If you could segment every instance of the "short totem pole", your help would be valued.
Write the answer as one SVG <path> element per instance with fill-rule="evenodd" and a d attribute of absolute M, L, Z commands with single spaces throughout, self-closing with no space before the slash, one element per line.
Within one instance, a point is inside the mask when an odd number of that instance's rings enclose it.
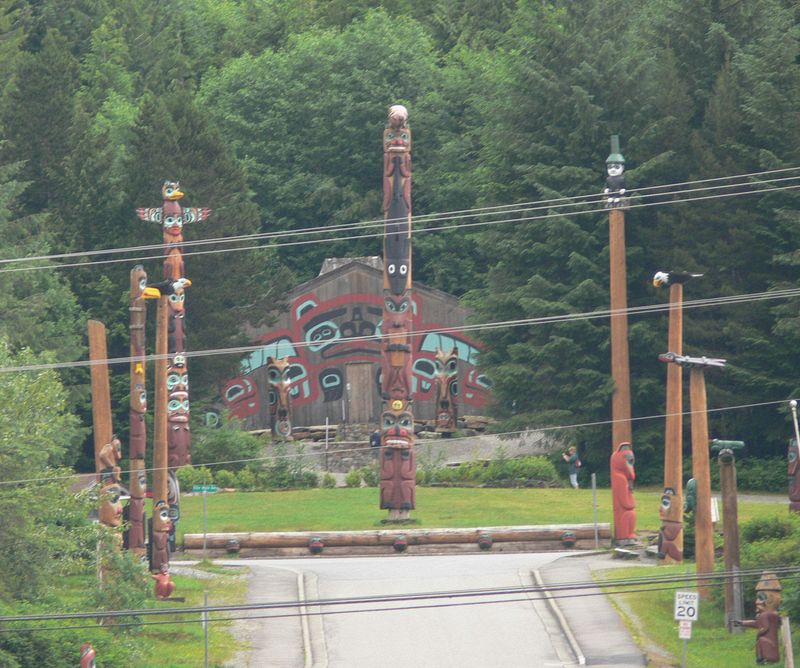
<path fill-rule="evenodd" d="M 186 352 L 185 317 L 185 289 L 192 284 L 185 276 L 184 261 L 182 251 L 184 225 L 204 220 L 210 215 L 210 209 L 203 207 L 182 207 L 179 202 L 185 196 L 178 181 L 165 181 L 162 187 L 162 207 L 137 209 L 137 216 L 144 221 L 162 225 L 162 238 L 164 245 L 164 281 L 155 285 L 167 300 L 169 330 L 167 347 L 169 359 L 165 372 L 167 376 L 168 444 L 168 505 L 171 522 L 171 546 L 174 550 L 174 536 L 175 524 L 180 516 L 180 492 L 176 469 L 191 462 L 190 448 L 191 444 L 188 375 Z"/>
<path fill-rule="evenodd" d="M 411 191 L 412 181 L 411 150 L 412 142 L 407 109 L 400 104 L 389 108 L 388 123 L 383 135 L 384 259 L 381 393 L 383 401 L 380 468 L 380 508 L 389 510 L 389 521 L 406 521 L 415 505 L 416 462 L 414 444 L 414 419 L 412 411 L 412 362 L 411 331 L 413 326 L 411 254 Z"/>
<path fill-rule="evenodd" d="M 436 412 L 436 431 L 448 435 L 458 429 L 458 349 L 454 346 L 451 351 L 446 352 L 436 348 L 435 359 Z"/>
<path fill-rule="evenodd" d="M 778 630 L 781 625 L 780 615 L 778 611 L 781 603 L 781 593 L 782 587 L 774 572 L 764 571 L 756 587 L 756 599 L 755 603 L 756 613 L 755 619 L 737 621 L 733 622 L 740 626 L 757 629 L 756 650 L 756 664 L 776 663 L 780 661 L 780 651 L 778 641 Z"/>
<path fill-rule="evenodd" d="M 695 555 L 696 571 L 698 575 L 709 575 L 713 573 L 714 561 L 713 529 L 711 517 L 711 497 L 707 402 L 704 372 L 706 368 L 720 368 L 725 366 L 725 360 L 702 357 L 688 357 L 669 352 L 658 356 L 659 360 L 680 365 L 690 369 L 690 397 L 692 417 L 691 424 L 693 476 L 696 483 L 695 542 Z M 708 584 L 699 584 L 698 589 L 703 599 L 708 599 L 711 593 Z"/>
<path fill-rule="evenodd" d="M 631 443 L 622 443 L 618 449 L 611 455 L 611 481 L 614 519 L 614 540 L 617 545 L 629 545 L 635 543 L 636 539 L 635 527 L 636 523 L 635 500 L 633 492 L 635 477 L 635 458 Z"/>
<path fill-rule="evenodd" d="M 659 549 L 658 556 L 661 564 L 668 564 L 683 561 L 683 525 L 682 498 L 683 494 L 682 473 L 682 378 L 680 366 L 668 365 L 667 372 L 665 433 L 664 466 L 664 491 L 660 511 L 662 523 L 659 540 L 663 542 L 664 550 Z M 683 285 L 691 279 L 702 275 L 685 272 L 668 272 L 660 271 L 655 273 L 653 280 L 654 287 L 669 286 L 669 316 L 668 349 L 678 355 L 682 354 L 683 333 L 682 320 Z"/>
<path fill-rule="evenodd" d="M 292 440 L 291 404 L 290 389 L 290 364 L 288 358 L 277 358 L 268 357 L 266 367 L 267 378 L 269 386 L 268 394 L 270 415 L 271 431 L 273 438 L 283 440 Z"/>
<path fill-rule="evenodd" d="M 633 493 L 633 469 L 630 378 L 627 312 L 625 222 L 624 213 L 628 200 L 624 176 L 625 160 L 620 151 L 618 135 L 611 135 L 611 152 L 606 160 L 607 184 L 604 193 L 609 211 L 610 302 L 611 314 L 610 319 L 611 369 L 614 386 L 612 397 L 612 455 L 610 464 L 615 514 L 615 540 L 619 543 L 632 543 L 635 539 L 635 503 Z M 628 455 L 616 456 L 623 444 L 627 446 Z M 613 487 L 615 476 L 618 480 L 617 487 Z M 631 466 L 627 465 L 627 457 L 631 457 Z"/>

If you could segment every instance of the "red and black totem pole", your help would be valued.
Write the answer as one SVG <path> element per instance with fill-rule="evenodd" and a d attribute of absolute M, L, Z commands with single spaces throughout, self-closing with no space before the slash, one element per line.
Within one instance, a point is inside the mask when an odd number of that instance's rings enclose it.
<path fill-rule="evenodd" d="M 458 348 L 454 346 L 450 352 L 443 351 L 437 348 L 435 354 L 436 412 L 436 431 L 448 435 L 458 429 Z"/>
<path fill-rule="evenodd" d="M 384 134 L 383 204 L 385 225 L 384 232 L 384 259 L 381 393 L 383 401 L 381 436 L 380 507 L 389 511 L 389 520 L 406 520 L 415 505 L 416 462 L 414 444 L 414 419 L 412 411 L 412 356 L 411 333 L 413 326 L 411 252 L 411 193 L 412 177 L 411 154 L 411 131 L 407 125 L 408 113 L 404 105 L 395 105 L 389 108 L 388 122 Z"/>
<path fill-rule="evenodd" d="M 137 215 L 141 220 L 161 224 L 164 244 L 164 281 L 154 285 L 167 300 L 168 340 L 167 387 L 167 434 L 169 474 L 168 479 L 168 499 L 173 541 L 175 525 L 180 516 L 180 492 L 176 472 L 177 468 L 191 463 L 190 446 L 188 369 L 186 355 L 185 314 L 185 288 L 192 284 L 185 276 L 182 248 L 184 225 L 205 220 L 210 213 L 210 209 L 202 207 L 182 207 L 178 201 L 184 197 L 178 181 L 165 181 L 162 187 L 162 207 L 137 209 Z"/>
<path fill-rule="evenodd" d="M 129 439 L 129 483 L 130 499 L 125 511 L 125 517 L 128 528 L 124 536 L 124 546 L 139 556 L 146 555 L 146 529 L 144 500 L 147 489 L 147 477 L 145 463 L 147 432 L 145 417 L 147 410 L 147 403 L 145 365 L 145 340 L 146 306 L 145 299 L 160 296 L 157 290 L 147 287 L 147 275 L 142 265 L 137 265 L 131 270 L 130 277 L 129 331 L 130 346 Z"/>
<path fill-rule="evenodd" d="M 283 440 L 292 440 L 290 381 L 291 381 L 289 374 L 291 366 L 288 358 L 278 358 L 268 357 L 266 367 L 269 386 L 268 395 L 272 438 Z"/>

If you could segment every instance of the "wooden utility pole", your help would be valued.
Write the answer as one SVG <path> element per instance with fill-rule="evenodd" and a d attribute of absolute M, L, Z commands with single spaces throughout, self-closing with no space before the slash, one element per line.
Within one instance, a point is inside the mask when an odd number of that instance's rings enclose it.
<path fill-rule="evenodd" d="M 733 620 L 743 619 L 743 605 L 741 591 L 741 582 L 739 577 L 740 555 L 738 524 L 738 510 L 735 456 L 734 452 L 743 448 L 745 444 L 741 441 L 730 441 L 715 439 L 711 441 L 711 451 L 718 453 L 723 511 L 724 561 L 726 575 L 725 582 L 725 605 L 726 621 L 729 632 L 741 633 L 741 627 L 733 625 Z"/>
<path fill-rule="evenodd" d="M 611 135 L 611 152 L 606 160 L 607 186 L 604 191 L 606 199 L 605 204 L 609 211 L 610 305 L 611 372 L 614 383 L 612 398 L 612 453 L 617 451 L 622 443 L 632 443 L 630 377 L 628 340 L 625 227 L 624 211 L 629 201 L 624 177 L 625 161 L 620 149 L 618 135 Z"/>
<path fill-rule="evenodd" d="M 704 369 L 699 366 L 690 369 L 690 398 L 692 415 L 691 423 L 693 476 L 696 482 L 695 539 L 695 559 L 697 576 L 713 574 L 714 559 L 713 530 L 711 516 L 711 499 L 707 403 Z M 711 593 L 709 585 L 702 581 L 697 584 L 701 599 L 707 600 Z"/>
<path fill-rule="evenodd" d="M 673 533 L 677 532 L 672 542 L 676 549 L 670 550 L 671 554 L 660 553 L 660 564 L 679 563 L 683 558 L 683 520 L 682 411 L 682 371 L 678 365 L 668 365 L 667 370 L 664 464 L 664 482 L 665 494 L 672 490 L 671 528 Z M 654 287 L 669 286 L 669 305 L 668 350 L 678 356 L 682 356 L 683 328 L 683 283 L 701 275 L 684 272 L 668 272 L 658 271 L 653 278 Z"/>
<path fill-rule="evenodd" d="M 108 358 L 105 326 L 102 322 L 94 320 L 88 320 L 89 355 L 91 363 L 91 384 L 95 469 L 99 473 L 103 467 L 100 458 L 100 450 L 112 440 L 112 427 L 109 376 L 107 362 Z"/>

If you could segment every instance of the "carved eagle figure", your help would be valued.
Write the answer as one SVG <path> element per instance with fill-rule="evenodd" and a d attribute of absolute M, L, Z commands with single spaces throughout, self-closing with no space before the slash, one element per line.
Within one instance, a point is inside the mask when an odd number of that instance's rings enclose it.
<path fill-rule="evenodd" d="M 142 221 L 161 223 L 166 243 L 169 237 L 180 237 L 183 225 L 201 221 L 207 218 L 212 210 L 206 207 L 182 207 L 177 203 L 184 195 L 178 181 L 165 181 L 162 187 L 163 202 L 161 207 L 153 208 L 136 208 L 137 215 Z M 182 239 L 170 239 L 170 241 L 182 241 Z"/>
<path fill-rule="evenodd" d="M 654 274 L 652 282 L 654 287 L 661 287 L 662 285 L 683 284 L 694 278 L 701 277 L 704 275 L 700 273 L 695 273 L 675 271 L 663 272 L 665 271 L 659 271 Z"/>

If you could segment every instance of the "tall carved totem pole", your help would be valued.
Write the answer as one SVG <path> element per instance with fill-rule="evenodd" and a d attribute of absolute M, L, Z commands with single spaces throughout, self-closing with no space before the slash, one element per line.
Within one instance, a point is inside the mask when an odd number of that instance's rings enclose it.
<path fill-rule="evenodd" d="M 141 557 L 146 553 L 146 535 L 144 499 L 147 489 L 147 476 L 145 466 L 147 431 L 145 419 L 147 408 L 145 365 L 145 340 L 146 306 L 145 299 L 160 296 L 159 292 L 147 286 L 147 275 L 142 265 L 136 265 L 130 273 L 129 333 L 130 339 L 130 366 L 129 417 L 130 430 L 129 439 L 129 452 L 130 472 L 129 483 L 130 499 L 125 511 L 128 528 L 125 535 L 125 547 Z"/>
<path fill-rule="evenodd" d="M 156 286 L 167 301 L 168 340 L 167 345 L 168 360 L 166 374 L 167 428 L 169 511 L 173 534 L 175 524 L 180 516 L 180 492 L 175 470 L 191 462 L 190 447 L 188 368 L 186 358 L 185 311 L 185 290 L 191 283 L 185 276 L 182 248 L 183 238 L 182 230 L 184 225 L 205 220 L 211 212 L 208 208 L 182 207 L 178 201 L 184 197 L 178 181 L 165 181 L 162 187 L 162 206 L 155 208 L 139 208 L 136 213 L 141 220 L 161 224 L 164 246 L 164 280 Z"/>
<path fill-rule="evenodd" d="M 381 393 L 383 401 L 380 478 L 380 507 L 389 511 L 389 520 L 406 520 L 415 505 L 416 462 L 414 444 L 414 420 L 412 410 L 412 356 L 411 333 L 413 326 L 411 252 L 412 181 L 411 148 L 412 142 L 407 109 L 400 104 L 389 108 L 388 122 L 384 134 L 383 204 L 385 225 L 384 232 L 384 259 Z"/>

